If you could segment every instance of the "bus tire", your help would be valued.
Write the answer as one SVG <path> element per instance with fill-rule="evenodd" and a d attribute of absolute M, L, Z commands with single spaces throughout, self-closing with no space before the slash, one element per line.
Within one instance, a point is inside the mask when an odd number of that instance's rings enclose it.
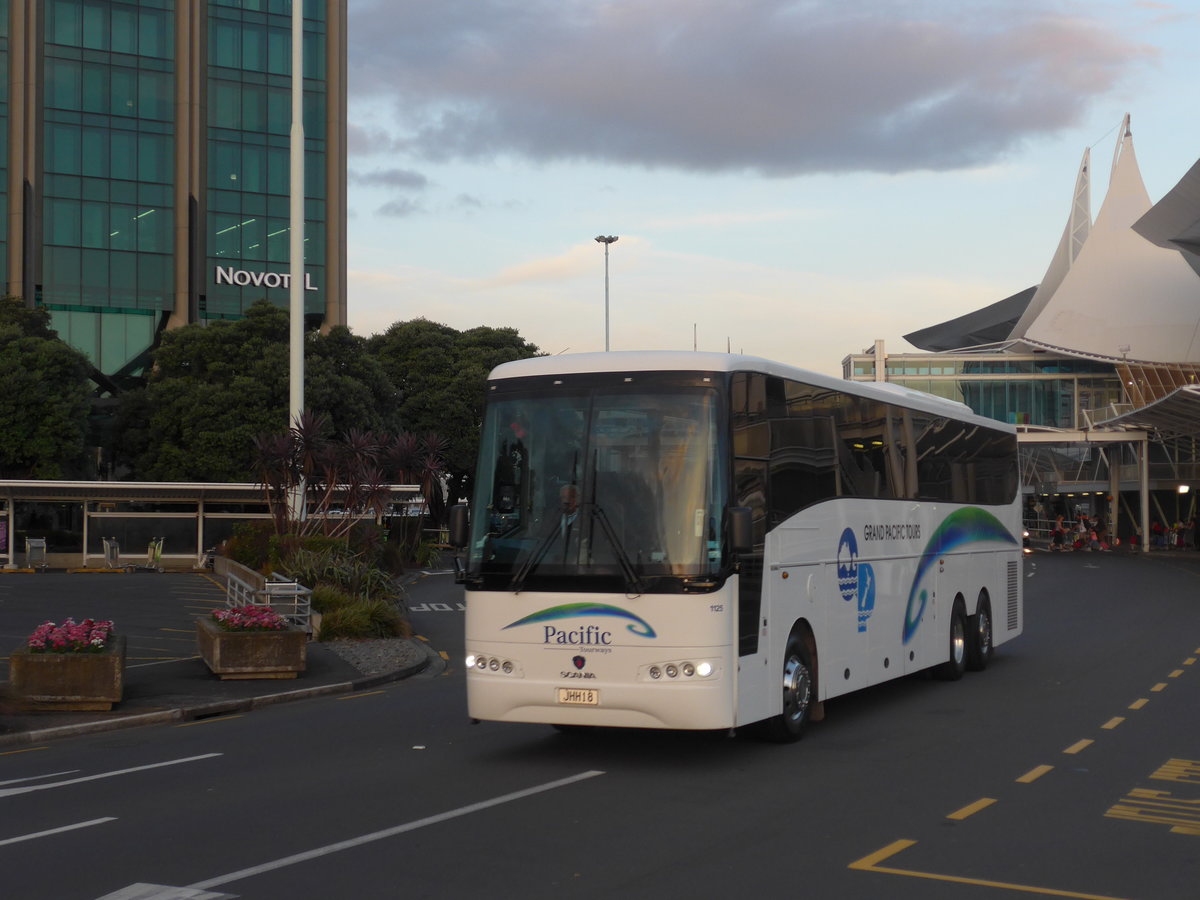
<path fill-rule="evenodd" d="M 994 652 L 992 619 L 989 601 L 986 596 L 981 596 L 976 615 L 968 618 L 967 625 L 967 650 L 966 669 L 973 671 L 981 671 L 986 669 Z"/>
<path fill-rule="evenodd" d="M 815 699 L 815 674 L 808 645 L 801 633 L 793 632 L 786 645 L 783 669 L 781 675 L 782 699 L 782 711 L 779 715 L 764 721 L 760 733 L 767 740 L 782 743 L 794 742 L 801 738 L 811 718 Z"/>
<path fill-rule="evenodd" d="M 968 642 L 966 616 L 961 598 L 956 598 L 951 614 L 948 644 L 949 658 L 934 669 L 934 677 L 940 680 L 955 681 L 961 679 L 966 667 L 967 646 Z"/>

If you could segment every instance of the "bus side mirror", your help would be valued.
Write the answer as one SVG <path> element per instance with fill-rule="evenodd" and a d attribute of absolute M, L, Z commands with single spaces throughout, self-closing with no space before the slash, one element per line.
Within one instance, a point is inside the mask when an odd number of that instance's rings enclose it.
<path fill-rule="evenodd" d="M 449 522 L 448 535 L 451 546 L 458 549 L 465 547 L 469 540 L 469 510 L 467 504 L 456 504 L 449 509 Z"/>
<path fill-rule="evenodd" d="M 749 553 L 753 548 L 753 514 L 750 507 L 730 507 L 728 511 L 729 533 L 730 542 L 733 552 L 740 554 Z"/>

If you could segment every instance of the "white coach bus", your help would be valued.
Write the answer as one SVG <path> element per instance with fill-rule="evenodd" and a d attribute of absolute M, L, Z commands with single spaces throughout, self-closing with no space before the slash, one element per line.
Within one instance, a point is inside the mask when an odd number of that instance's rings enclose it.
<path fill-rule="evenodd" d="M 467 712 L 475 720 L 675 729 L 725 729 L 751 725 L 777 740 L 793 740 L 823 714 L 823 701 L 921 669 L 950 680 L 986 666 L 996 646 L 1022 632 L 1022 530 L 1016 433 L 1012 427 L 975 415 L 965 405 L 894 386 L 854 383 L 748 356 L 692 352 L 612 352 L 534 358 L 501 365 L 489 377 L 473 503 L 452 509 L 451 542 L 465 549 L 458 574 L 466 586 Z"/>

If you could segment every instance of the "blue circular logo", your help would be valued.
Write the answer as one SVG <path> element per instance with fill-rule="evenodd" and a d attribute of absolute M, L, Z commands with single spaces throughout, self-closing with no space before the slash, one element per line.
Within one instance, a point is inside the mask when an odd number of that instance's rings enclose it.
<path fill-rule="evenodd" d="M 855 602 L 858 597 L 858 550 L 856 537 L 852 529 L 848 527 L 843 530 L 839 543 L 836 560 L 839 591 L 843 599 L 848 602 Z"/>

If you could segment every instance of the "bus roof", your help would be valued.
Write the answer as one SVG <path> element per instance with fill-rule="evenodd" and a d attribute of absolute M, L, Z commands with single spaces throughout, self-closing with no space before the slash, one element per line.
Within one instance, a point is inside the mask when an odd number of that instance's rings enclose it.
<path fill-rule="evenodd" d="M 514 378 L 610 372 L 665 371 L 731 372 L 757 372 L 803 382 L 815 386 L 968 421 L 1015 433 L 1014 427 L 1000 421 L 977 415 L 965 404 L 895 384 L 851 381 L 753 356 L 711 352 L 667 351 L 612 351 L 535 357 L 502 364 L 489 373 L 489 381 Z"/>

